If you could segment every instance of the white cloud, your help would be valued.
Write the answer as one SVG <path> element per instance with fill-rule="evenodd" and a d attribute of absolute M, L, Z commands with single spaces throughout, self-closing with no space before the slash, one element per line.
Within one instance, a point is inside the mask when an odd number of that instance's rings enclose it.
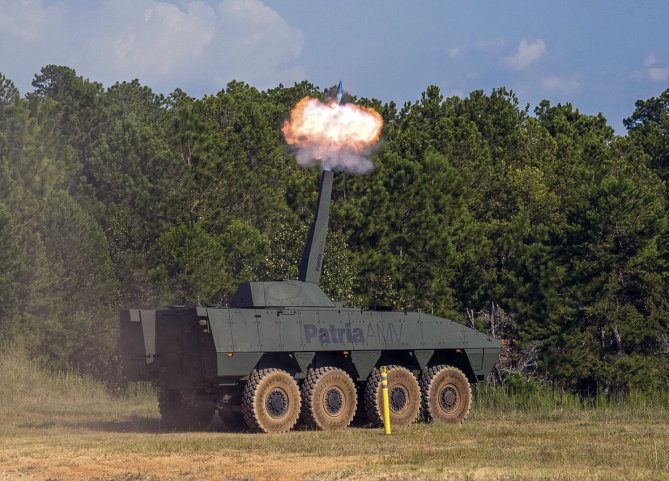
<path fill-rule="evenodd" d="M 72 57 L 67 40 L 62 33 L 67 31 L 68 18 L 62 5 L 40 0 L 0 0 L 0 72 L 13 81 L 22 94 L 31 89 L 30 84 L 34 74 L 42 67 L 50 63 L 71 63 Z"/>
<path fill-rule="evenodd" d="M 461 46 L 457 46 L 448 49 L 449 54 L 451 58 L 455 58 L 459 57 L 463 55 L 465 51 L 465 47 Z"/>
<path fill-rule="evenodd" d="M 305 76 L 297 63 L 303 47 L 303 33 L 292 27 L 275 11 L 260 0 L 222 0 L 214 7 L 202 1 L 152 0 L 133 0 L 97 1 L 77 10 L 64 0 L 47 2 L 43 0 L 0 0 L 0 56 L 3 60 L 2 73 L 22 85 L 29 85 L 29 78 L 47 63 L 59 63 L 75 68 L 81 75 L 109 84 L 116 81 L 136 78 L 158 91 L 168 92 L 178 86 L 195 85 L 207 93 L 221 87 L 234 78 L 262 88 L 300 80 Z"/>
<path fill-rule="evenodd" d="M 198 57 L 214 38 L 216 17 L 214 9 L 200 2 L 187 3 L 184 10 L 170 3 L 151 0 L 138 2 L 133 2 L 133 16 L 128 18 L 111 39 L 111 50 L 118 71 L 131 72 L 136 76 L 157 75 L 170 75 L 181 67 L 190 67 L 192 59 Z"/>
<path fill-rule="evenodd" d="M 479 41 L 478 46 L 480 50 L 488 51 L 497 50 L 501 48 L 505 45 L 505 41 L 504 37 L 499 37 L 495 39 L 485 40 Z"/>
<path fill-rule="evenodd" d="M 279 14 L 259 0 L 225 0 L 219 5 L 220 25 L 216 47 L 219 51 L 224 67 L 218 73 L 216 80 L 221 85 L 234 78 L 264 86 L 268 86 L 279 82 L 286 83 L 300 80 L 303 75 L 302 69 L 292 64 L 299 56 L 302 51 L 304 40 L 303 32 L 291 27 Z"/>
<path fill-rule="evenodd" d="M 647 54 L 644 61 L 644 65 L 645 67 L 649 67 L 655 64 L 656 62 L 656 57 L 654 53 L 651 53 Z"/>
<path fill-rule="evenodd" d="M 648 77 L 651 81 L 666 81 L 669 77 L 669 68 L 651 67 L 647 69 L 647 73 Z"/>
<path fill-rule="evenodd" d="M 581 84 L 579 77 L 575 75 L 567 78 L 556 76 L 549 76 L 541 78 L 541 84 L 544 90 L 550 93 L 569 94 L 573 94 L 579 91 Z"/>
<path fill-rule="evenodd" d="M 657 82 L 666 81 L 669 77 L 669 68 L 657 66 L 657 59 L 655 53 L 650 53 L 646 55 L 644 63 L 644 73 L 646 77 L 652 81 Z"/>
<path fill-rule="evenodd" d="M 522 70 L 542 57 L 546 51 L 545 42 L 541 39 L 537 39 L 529 44 L 524 37 L 520 42 L 517 52 L 513 55 L 505 58 L 506 63 L 516 70 Z"/>
<path fill-rule="evenodd" d="M 53 5 L 46 6 L 42 0 L 5 0 L 0 10 L 0 34 L 2 39 L 11 38 L 15 41 L 19 41 L 30 42 L 39 39 L 44 31 L 49 29 L 50 26 L 62 16 L 59 6 Z"/>

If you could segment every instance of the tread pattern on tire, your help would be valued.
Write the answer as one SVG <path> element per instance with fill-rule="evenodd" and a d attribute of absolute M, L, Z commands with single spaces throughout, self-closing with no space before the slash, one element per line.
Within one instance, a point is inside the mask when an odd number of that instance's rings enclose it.
<path fill-rule="evenodd" d="M 383 417 L 377 402 L 377 392 L 381 384 L 381 378 L 380 369 L 374 368 L 370 373 L 367 381 L 365 385 L 365 413 L 369 422 L 376 426 L 383 424 Z M 388 366 L 389 369 L 395 366 Z"/>
<path fill-rule="evenodd" d="M 383 425 L 383 406 L 378 403 L 379 393 L 382 390 L 380 369 L 374 368 L 370 374 L 365 386 L 365 411 L 368 421 L 377 426 Z M 396 365 L 388 365 L 387 370 L 389 378 L 389 389 L 390 387 L 390 373 L 394 370 L 402 370 L 409 374 L 415 381 L 416 392 L 414 394 L 418 397 L 417 408 L 415 414 L 408 423 L 401 423 L 405 425 L 414 423 L 419 418 L 421 402 L 421 394 L 420 387 L 412 372 L 408 369 L 402 366 Z M 393 422 L 393 415 L 391 411 L 391 424 L 397 425 L 397 422 Z"/>
<path fill-rule="evenodd" d="M 460 423 L 464 422 L 470 413 L 473 402 L 473 397 L 471 385 L 463 372 L 459 369 L 449 365 L 441 364 L 430 367 L 422 377 L 420 381 L 423 403 L 423 412 L 425 420 L 429 422 L 440 421 L 454 423 Z M 450 375 L 454 376 L 463 380 L 466 387 L 464 387 L 465 407 L 460 414 L 452 419 L 445 419 L 441 416 L 435 415 L 435 408 L 429 401 L 430 392 L 433 384 L 439 375 Z"/>
<path fill-rule="evenodd" d="M 302 385 L 302 404 L 301 422 L 305 427 L 325 430 L 330 429 L 340 429 L 349 426 L 354 417 L 357 410 L 357 392 L 355 384 L 351 378 L 344 370 L 334 367 L 328 366 L 309 370 L 309 372 Z M 318 385 L 327 375 L 331 375 L 336 373 L 346 377 L 347 381 L 345 381 L 350 389 L 350 396 L 352 404 L 352 409 L 348 407 L 350 415 L 343 418 L 343 423 L 334 427 L 330 427 L 319 421 L 314 401 L 318 401 L 315 397 L 315 392 Z"/>
<path fill-rule="evenodd" d="M 249 379 L 245 384 L 242 396 L 242 414 L 245 421 L 250 430 L 257 432 L 282 432 L 289 431 L 294 427 L 297 422 L 300 411 L 301 401 L 300 390 L 292 376 L 285 370 L 274 368 L 253 370 L 250 375 Z M 295 399 L 292 400 L 297 404 L 297 412 L 292 416 L 287 419 L 287 423 L 279 429 L 275 429 L 262 421 L 263 413 L 259 412 L 257 408 L 257 400 L 258 390 L 264 380 L 270 377 L 282 377 L 287 382 L 289 390 L 295 391 Z"/>

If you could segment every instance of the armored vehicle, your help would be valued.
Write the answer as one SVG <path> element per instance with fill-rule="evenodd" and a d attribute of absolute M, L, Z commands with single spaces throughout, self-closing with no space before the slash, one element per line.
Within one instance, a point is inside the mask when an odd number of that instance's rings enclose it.
<path fill-rule="evenodd" d="M 379 368 L 387 365 L 391 425 L 409 425 L 421 414 L 430 421 L 457 423 L 464 421 L 472 405 L 471 384 L 483 381 L 498 358 L 501 345 L 497 340 L 455 322 L 421 312 L 392 311 L 384 308 L 353 308 L 331 300 L 319 287 L 327 231 L 333 172 L 323 171 L 315 215 L 304 250 L 298 280 L 241 283 L 227 307 L 177 307 L 153 310 L 129 309 L 120 312 L 120 349 L 125 375 L 131 381 L 150 380 L 157 386 L 162 421 L 170 428 L 197 429 L 207 427 L 216 411 L 224 419 L 243 419 L 251 430 L 265 432 L 289 431 L 300 420 L 304 425 L 323 430 L 343 428 L 349 425 L 357 411 L 373 424 L 382 425 L 382 392 Z"/>

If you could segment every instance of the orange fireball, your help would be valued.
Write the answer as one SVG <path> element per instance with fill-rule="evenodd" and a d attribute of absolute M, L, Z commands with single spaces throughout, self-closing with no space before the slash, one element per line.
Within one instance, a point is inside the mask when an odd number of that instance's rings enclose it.
<path fill-rule="evenodd" d="M 288 144 L 294 145 L 299 148 L 313 149 L 326 155 L 343 150 L 360 153 L 378 141 L 383 124 L 383 120 L 380 114 L 373 109 L 350 104 L 340 105 L 334 102 L 323 103 L 317 99 L 305 97 L 294 107 L 290 114 L 290 120 L 284 123 L 282 131 Z"/>

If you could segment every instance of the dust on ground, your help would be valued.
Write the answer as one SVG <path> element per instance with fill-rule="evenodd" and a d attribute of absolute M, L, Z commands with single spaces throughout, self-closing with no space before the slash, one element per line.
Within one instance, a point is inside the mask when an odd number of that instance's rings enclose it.
<path fill-rule="evenodd" d="M 61 457 L 57 455 L 36 459 L 25 455 L 13 459 L 11 465 L 0 466 L 0 480 L 48 481 L 65 480 L 117 481 L 200 480 L 223 481 L 287 481 L 302 480 L 307 478 L 319 479 L 334 471 L 353 472 L 353 468 L 365 460 L 354 458 L 319 458 L 299 456 L 283 456 L 279 457 L 274 454 L 266 456 L 241 453 L 223 454 L 171 454 L 162 456 L 136 455 L 94 455 L 87 452 L 69 457 Z"/>

